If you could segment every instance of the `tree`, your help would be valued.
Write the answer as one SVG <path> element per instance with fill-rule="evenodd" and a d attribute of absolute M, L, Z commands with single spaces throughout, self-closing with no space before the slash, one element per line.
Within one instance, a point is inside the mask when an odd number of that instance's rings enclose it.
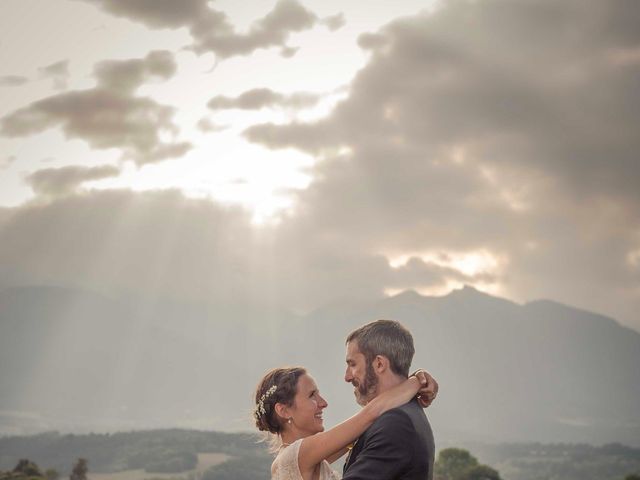
<path fill-rule="evenodd" d="M 461 480 L 501 480 L 498 471 L 486 465 L 478 465 L 467 469 L 461 476 Z"/>
<path fill-rule="evenodd" d="M 76 462 L 69 478 L 71 480 L 87 480 L 87 475 L 88 471 L 87 460 L 83 458 L 79 458 Z"/>
<path fill-rule="evenodd" d="M 435 464 L 434 472 L 437 479 L 446 480 L 462 480 L 462 475 L 468 470 L 479 465 L 477 459 L 470 454 L 467 450 L 455 448 L 448 448 L 440 451 Z"/>
<path fill-rule="evenodd" d="M 44 477 L 45 476 L 47 480 L 58 480 L 60 475 L 58 471 L 52 468 L 50 468 L 45 471 Z"/>
<path fill-rule="evenodd" d="M 630 474 L 625 477 L 625 480 L 640 480 L 640 474 Z"/>
<path fill-rule="evenodd" d="M 38 466 L 33 462 L 32 462 L 27 459 L 21 459 L 16 466 L 13 471 L 13 473 L 19 475 L 29 477 L 44 477 L 40 470 Z"/>
<path fill-rule="evenodd" d="M 15 468 L 11 471 L 5 471 L 7 472 L 0 471 L 0 480 L 45 480 L 45 478 L 37 465 L 33 462 L 27 459 L 20 459 Z"/>

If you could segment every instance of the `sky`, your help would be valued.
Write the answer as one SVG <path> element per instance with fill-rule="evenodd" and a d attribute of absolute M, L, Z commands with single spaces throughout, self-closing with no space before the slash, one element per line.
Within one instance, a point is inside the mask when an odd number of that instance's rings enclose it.
<path fill-rule="evenodd" d="M 254 0 L 250 2 L 190 0 L 3 0 L 0 4 L 0 276 L 0 287 L 51 284 L 106 293 L 210 303 L 233 301 L 277 305 L 292 311 L 307 311 L 341 299 L 377 297 L 411 289 L 426 295 L 441 295 L 465 285 L 519 302 L 545 298 L 601 313 L 640 331 L 640 88 L 640 3 L 633 0 L 599 2 L 534 0 L 351 1 Z"/>

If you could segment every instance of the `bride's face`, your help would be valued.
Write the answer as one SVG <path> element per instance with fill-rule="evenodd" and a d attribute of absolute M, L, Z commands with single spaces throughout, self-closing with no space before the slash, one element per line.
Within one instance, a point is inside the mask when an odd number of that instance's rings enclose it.
<path fill-rule="evenodd" d="M 313 378 L 309 374 L 304 374 L 298 379 L 297 390 L 294 400 L 293 408 L 290 411 L 292 419 L 293 428 L 297 430 L 301 437 L 309 436 L 323 431 L 324 429 L 322 413 L 328 404 L 320 394 L 317 386 Z"/>

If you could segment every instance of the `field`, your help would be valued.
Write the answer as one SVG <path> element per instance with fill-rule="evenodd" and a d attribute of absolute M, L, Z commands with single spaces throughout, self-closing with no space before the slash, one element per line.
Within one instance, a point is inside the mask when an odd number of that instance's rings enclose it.
<path fill-rule="evenodd" d="M 89 480 L 136 480 L 159 479 L 172 479 L 193 477 L 198 478 L 208 469 L 219 464 L 223 463 L 231 458 L 229 455 L 222 453 L 197 453 L 198 461 L 196 468 L 192 470 L 175 474 L 171 473 L 164 474 L 160 473 L 149 473 L 142 469 L 128 470 L 112 473 L 89 473 Z"/>

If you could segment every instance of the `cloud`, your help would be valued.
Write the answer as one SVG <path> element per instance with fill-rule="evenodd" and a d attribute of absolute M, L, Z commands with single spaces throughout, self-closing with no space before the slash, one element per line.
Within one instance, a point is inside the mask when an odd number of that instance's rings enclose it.
<path fill-rule="evenodd" d="M 455 268 L 443 266 L 431 261 L 426 262 L 419 258 L 415 257 L 411 257 L 405 263 L 393 269 L 385 282 L 387 288 L 393 290 L 422 289 L 431 289 L 440 287 L 454 281 L 459 284 L 470 284 L 475 283 L 490 284 L 496 282 L 496 275 L 489 273 L 466 274 Z"/>
<path fill-rule="evenodd" d="M 20 86 L 26 84 L 29 80 L 27 77 L 15 75 L 0 76 L 0 86 L 7 87 L 13 87 Z"/>
<path fill-rule="evenodd" d="M 321 120 L 313 124 L 297 122 L 283 125 L 269 123 L 254 125 L 246 129 L 242 134 L 250 141 L 263 144 L 273 149 L 296 148 L 313 153 L 319 153 L 325 150 L 334 150 L 339 147 L 347 145 L 348 141 L 338 128 L 336 122 Z"/>
<path fill-rule="evenodd" d="M 188 199 L 176 191 L 139 192 L 108 190 L 91 190 L 76 194 L 67 194 L 84 181 L 114 172 L 69 167 L 65 169 L 36 172 L 30 180 L 45 192 L 55 195 L 46 203 L 32 203 L 11 209 L 4 224 L 0 226 L 0 287 L 11 285 L 50 285 L 73 286 L 108 293 L 127 291 L 139 295 L 191 301 L 213 305 L 231 302 L 244 302 L 250 305 L 274 302 L 284 308 L 312 308 L 345 295 L 370 298 L 381 296 L 384 282 L 405 285 L 417 269 L 429 270 L 430 282 L 421 277 L 424 284 L 439 283 L 447 272 L 434 265 L 424 265 L 417 261 L 393 270 L 382 256 L 358 252 L 359 245 L 340 245 L 319 232 L 312 235 L 299 224 L 278 228 L 264 227 L 257 232 L 252 225 L 250 212 L 217 204 L 210 201 Z"/>
<path fill-rule="evenodd" d="M 196 18 L 207 14 L 207 0 L 185 0 L 178 3 L 171 0 L 138 0 L 134 1 L 116 0 L 84 0 L 116 16 L 140 22 L 152 28 L 178 28 L 187 26 Z"/>
<path fill-rule="evenodd" d="M 299 109 L 314 106 L 320 100 L 320 95 L 311 93 L 303 92 L 288 94 L 279 93 L 267 88 L 257 88 L 245 92 L 236 97 L 221 96 L 217 96 L 211 99 L 207 105 L 211 110 L 230 109 L 235 108 L 239 109 L 252 110 L 270 107 L 279 107 Z"/>
<path fill-rule="evenodd" d="M 280 51 L 281 56 L 284 58 L 291 58 L 296 54 L 299 49 L 299 47 L 282 47 Z"/>
<path fill-rule="evenodd" d="M 177 67 L 172 54 L 167 51 L 152 51 L 143 59 L 115 60 L 103 61 L 96 65 L 94 73 L 100 87 L 108 90 L 115 91 L 127 94 L 135 92 L 137 88 L 149 81 L 156 80 L 164 81 L 169 79 L 174 76 Z"/>
<path fill-rule="evenodd" d="M 59 90 L 66 89 L 69 76 L 68 64 L 68 60 L 62 60 L 40 68 L 37 70 L 41 78 L 51 78 L 53 83 L 54 88 Z"/>
<path fill-rule="evenodd" d="M 175 191 L 137 193 L 126 191 L 94 191 L 53 199 L 45 204 L 30 204 L 15 208 L 0 230 L 0 255 L 2 267 L 2 283 L 35 285 L 44 284 L 81 286 L 102 291 L 129 291 L 138 294 L 158 294 L 173 298 L 196 299 L 222 299 L 239 287 L 238 281 L 247 280 L 244 272 L 249 263 L 247 252 L 251 250 L 250 217 L 238 209 L 220 207 L 207 201 L 187 199 Z M 88 176 L 88 171 L 66 172 L 51 182 L 58 186 L 71 176 L 71 184 Z"/>
<path fill-rule="evenodd" d="M 279 302 L 287 308 L 310 309 L 341 297 L 379 297 L 385 289 L 428 289 L 462 283 L 495 286 L 502 295 L 519 300 L 547 297 L 609 314 L 639 328 L 640 293 L 638 167 L 629 160 L 638 149 L 639 110 L 636 92 L 638 34 L 629 19 L 636 18 L 636 3 L 615 2 L 486 1 L 474 2 L 444 2 L 434 11 L 400 19 L 359 40 L 369 52 L 368 64 L 355 76 L 347 96 L 327 118 L 316 121 L 257 125 L 244 132 L 248 138 L 272 148 L 294 147 L 316 155 L 312 185 L 296 194 L 294 209 L 273 226 L 251 227 L 251 213 L 202 200 L 191 200 L 176 192 L 89 191 L 10 209 L 0 230 L 0 280 L 8 284 L 80 285 L 100 291 L 144 293 L 210 302 Z M 118 62 L 102 69 L 91 97 L 102 91 L 133 104 L 144 99 L 133 95 L 141 81 L 170 76 L 170 69 L 151 68 L 151 60 L 131 67 Z M 37 107 L 20 118 L 26 131 L 50 120 Z M 158 3 L 158 23 L 171 12 L 168 4 Z M 152 149 L 129 147 L 129 152 L 149 154 Z M 117 144 L 131 145 L 122 131 Z M 226 99 L 227 105 L 237 105 L 239 97 Z M 487 258 L 486 265 L 475 265 L 477 258 Z M 152 128 L 150 138 L 157 143 L 157 132 Z"/>
<path fill-rule="evenodd" d="M 177 3 L 170 0 L 138 0 L 133 2 L 126 0 L 84 0 L 114 15 L 139 22 L 151 28 L 188 28 L 194 41 L 189 48 L 199 54 L 213 52 L 221 59 L 239 55 L 248 55 L 258 49 L 281 47 L 283 56 L 287 57 L 296 52 L 287 45 L 290 34 L 309 29 L 319 23 L 323 23 L 333 30 L 340 27 L 344 21 L 339 14 L 322 20 L 296 0 L 279 0 L 271 11 L 253 23 L 247 33 L 238 33 L 230 22 L 226 14 L 221 11 L 210 8 L 208 0 L 188 0 Z"/>
<path fill-rule="evenodd" d="M 68 76 L 68 60 L 62 60 L 57 62 L 56 62 L 44 67 L 39 68 L 39 72 L 43 75 L 48 76 Z"/>
<path fill-rule="evenodd" d="M 559 175 L 573 187 L 586 190 L 623 187 L 626 193 L 638 192 L 629 180 L 638 178 L 640 165 L 632 159 L 635 148 L 638 99 L 632 88 L 640 60 L 622 65 L 613 59 L 637 47 L 638 37 L 625 23 L 625 18 L 639 7 L 620 1 L 610 3 L 604 10 L 578 2 L 516 2 L 487 1 L 482 2 L 445 2 L 435 14 L 427 13 L 393 22 L 378 33 L 363 36 L 360 43 L 371 50 L 371 61 L 354 80 L 352 97 L 335 111 L 328 132 L 325 123 L 303 126 L 296 124 L 278 128 L 278 135 L 267 125 L 253 127 L 248 133 L 251 139 L 276 147 L 289 146 L 303 128 L 331 133 L 325 144 L 351 143 L 355 130 L 369 132 L 368 136 L 390 138 L 389 132 L 397 132 L 396 141 L 429 147 L 464 144 L 502 168 L 514 163 L 528 167 L 536 164 L 542 171 Z M 299 148 L 313 150 L 317 146 L 302 139 L 298 143 Z M 589 37 L 589 28 L 596 21 L 600 34 Z M 572 14 L 576 19 L 575 26 L 568 23 Z M 602 84 L 611 87 L 599 94 Z"/>
<path fill-rule="evenodd" d="M 0 158 L 0 170 L 6 169 L 7 168 L 16 161 L 16 156 L 12 155 L 11 156 L 7 156 L 3 158 Z"/>
<path fill-rule="evenodd" d="M 325 25 L 332 31 L 337 30 L 341 28 L 346 24 L 346 20 L 343 13 L 338 14 L 325 18 L 321 21 Z"/>
<path fill-rule="evenodd" d="M 31 135 L 53 127 L 60 126 L 68 138 L 80 138 L 96 149 L 120 148 L 125 159 L 131 159 L 139 165 L 184 155 L 191 147 L 190 143 L 174 141 L 167 142 L 160 139 L 167 134 L 175 138 L 179 130 L 172 120 L 175 111 L 173 107 L 160 104 L 150 98 L 135 95 L 136 90 L 146 82 L 156 79 L 167 80 L 175 74 L 176 66 L 172 54 L 166 51 L 153 51 L 141 59 L 98 62 L 94 70 L 97 86 L 91 89 L 66 92 L 39 100 L 0 119 L 0 134 L 11 137 Z"/>
<path fill-rule="evenodd" d="M 55 197 L 69 194 L 75 192 L 84 182 L 102 179 L 117 176 L 120 172 L 117 167 L 110 165 L 102 165 L 94 167 L 74 166 L 68 166 L 57 168 L 49 168 L 38 170 L 28 175 L 25 179 L 26 183 L 29 184 L 36 194 L 51 197 Z"/>
<path fill-rule="evenodd" d="M 206 133 L 217 132 L 225 130 L 230 127 L 223 125 L 218 125 L 214 123 L 208 117 L 202 117 L 198 122 L 196 126 L 202 132 Z"/>
<path fill-rule="evenodd" d="M 638 248 L 640 208 L 640 164 L 635 159 L 640 148 L 640 96 L 636 95 L 640 62 L 640 32 L 629 24 L 640 12 L 640 3 L 617 1 L 605 3 L 488 0 L 442 2 L 436 10 L 395 20 L 377 32 L 363 35 L 358 42 L 370 55 L 368 64 L 354 77 L 348 97 L 326 118 L 317 121 L 254 125 L 245 131 L 246 138 L 271 148 L 296 148 L 316 155 L 319 160 L 312 173 L 316 181 L 298 196 L 297 209 L 311 226 L 322 225 L 323 235 L 334 237 L 338 249 L 351 242 L 363 252 L 379 252 L 385 255 L 421 251 L 469 253 L 485 250 L 505 260 L 506 266 L 495 279 L 506 294 L 521 299 L 549 297 L 631 319 L 640 304 L 636 275 L 626 258 Z M 419 274 L 412 281 L 419 285 Z"/>

